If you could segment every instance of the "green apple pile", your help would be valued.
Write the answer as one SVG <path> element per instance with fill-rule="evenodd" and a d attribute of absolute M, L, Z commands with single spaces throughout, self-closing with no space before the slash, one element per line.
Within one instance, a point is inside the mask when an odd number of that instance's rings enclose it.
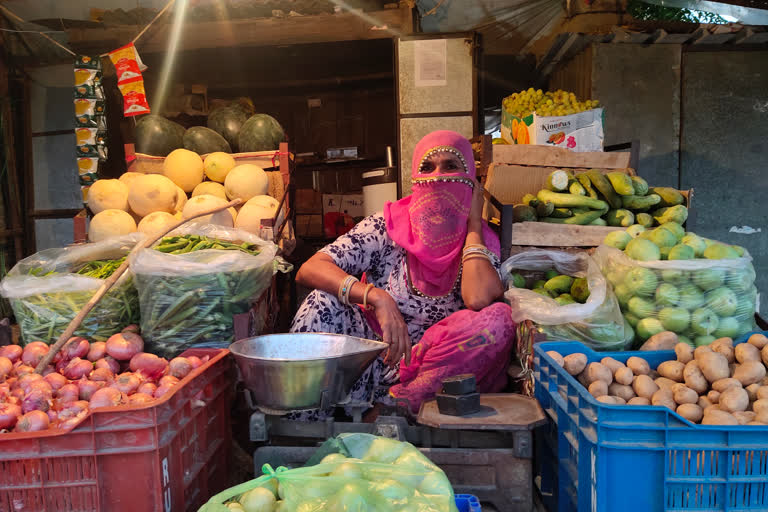
<path fill-rule="evenodd" d="M 752 330 L 757 290 L 754 285 L 755 273 L 751 262 L 743 258 L 744 248 L 714 241 L 684 230 L 680 224 L 668 222 L 649 231 L 640 225 L 632 225 L 625 231 L 612 232 L 604 239 L 604 244 L 623 251 L 632 260 L 648 262 L 642 266 L 635 265 L 623 258 L 611 257 L 604 252 L 596 255 L 599 265 L 613 287 L 626 321 L 634 328 L 636 345 L 663 331 L 674 331 L 682 342 L 697 346 L 706 345 L 721 337 L 736 337 Z M 698 260 L 710 260 L 694 270 L 689 263 L 676 265 L 670 263 L 676 260 Z M 721 265 L 713 264 L 711 260 L 723 261 Z"/>
<path fill-rule="evenodd" d="M 560 274 L 555 270 L 547 270 L 544 274 L 544 279 L 530 280 L 527 281 L 520 273 L 512 273 L 510 277 L 510 284 L 517 288 L 526 288 L 545 297 L 553 298 L 557 304 L 562 306 L 570 304 L 578 303 L 582 304 L 586 302 L 590 294 L 586 278 L 569 276 Z"/>

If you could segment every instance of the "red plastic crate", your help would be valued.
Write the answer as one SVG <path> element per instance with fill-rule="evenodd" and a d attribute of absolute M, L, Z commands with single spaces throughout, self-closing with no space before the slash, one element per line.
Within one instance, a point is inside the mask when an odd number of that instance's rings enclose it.
<path fill-rule="evenodd" d="M 100 408 L 89 413 L 82 422 L 69 431 L 0 434 L 0 511 L 67 512 L 163 512 L 196 510 L 212 495 L 226 488 L 231 434 L 229 412 L 232 383 L 232 363 L 227 349 L 189 349 L 183 356 L 211 357 L 208 362 L 192 372 L 171 392 L 149 406 Z"/>

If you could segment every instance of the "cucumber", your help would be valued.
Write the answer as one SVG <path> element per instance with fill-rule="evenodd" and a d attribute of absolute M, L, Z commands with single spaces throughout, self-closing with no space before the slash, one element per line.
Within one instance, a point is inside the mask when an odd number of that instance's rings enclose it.
<path fill-rule="evenodd" d="M 528 205 L 521 204 L 513 206 L 513 222 L 537 221 L 537 217 L 535 209 Z"/>
<path fill-rule="evenodd" d="M 559 192 L 567 190 L 570 182 L 573 178 L 572 174 L 568 171 L 560 169 L 551 172 L 547 179 L 546 186 L 551 191 Z"/>
<path fill-rule="evenodd" d="M 622 202 L 620 196 L 616 193 L 608 179 L 601 173 L 597 170 L 593 169 L 586 172 L 586 173 L 595 189 L 605 198 L 607 203 L 614 209 L 618 209 L 622 207 Z"/>
<path fill-rule="evenodd" d="M 586 191 L 579 181 L 574 179 L 571 183 L 569 187 L 569 192 L 572 194 L 577 195 L 586 196 Z"/>
<path fill-rule="evenodd" d="M 600 217 L 588 224 L 590 225 L 603 226 L 607 226 L 608 224 L 604 218 Z"/>
<path fill-rule="evenodd" d="M 634 195 L 642 196 L 647 195 L 649 191 L 649 187 L 647 181 L 642 178 L 638 176 L 632 176 L 631 178 L 634 191 Z"/>
<path fill-rule="evenodd" d="M 536 207 L 539 202 L 538 199 L 532 194 L 528 193 L 523 196 L 522 200 L 522 204 L 528 205 L 534 207 Z"/>
<path fill-rule="evenodd" d="M 626 196 L 622 196 L 621 200 L 623 208 L 633 210 L 645 210 L 660 203 L 661 197 L 655 194 L 650 194 L 646 196 L 638 196 L 634 195 Z"/>
<path fill-rule="evenodd" d="M 560 218 L 566 218 L 570 217 L 574 215 L 574 213 L 571 209 L 563 208 L 554 208 L 554 209 L 549 216 L 551 217 Z"/>
<path fill-rule="evenodd" d="M 622 196 L 632 195 L 635 193 L 631 177 L 624 173 L 617 171 L 607 172 L 606 176 L 616 193 Z"/>
<path fill-rule="evenodd" d="M 549 202 L 539 202 L 536 206 L 536 213 L 537 217 L 543 217 L 550 216 L 553 212 L 555 207 L 553 203 Z"/>
<path fill-rule="evenodd" d="M 586 207 L 591 209 L 600 210 L 607 207 L 606 203 L 603 201 L 590 198 L 585 196 L 581 196 L 570 194 L 553 192 L 542 188 L 537 195 L 538 199 L 544 202 L 550 201 L 557 207 Z"/>
<path fill-rule="evenodd" d="M 635 223 L 635 215 L 630 211 L 626 209 L 619 209 L 615 210 L 609 210 L 606 215 L 606 220 L 608 225 L 612 226 L 621 227 L 628 227 Z"/>
<path fill-rule="evenodd" d="M 563 218 L 547 217 L 539 219 L 539 221 L 551 223 L 565 224 L 584 225 L 590 224 L 601 216 L 602 212 L 599 210 L 595 210 L 583 213 L 580 213 L 568 218 Z"/>
<path fill-rule="evenodd" d="M 584 188 L 588 196 L 594 199 L 599 199 L 598 195 L 592 186 L 592 184 L 589 178 L 586 174 L 582 173 L 577 175 L 576 174 L 576 178 L 581 184 Z"/>

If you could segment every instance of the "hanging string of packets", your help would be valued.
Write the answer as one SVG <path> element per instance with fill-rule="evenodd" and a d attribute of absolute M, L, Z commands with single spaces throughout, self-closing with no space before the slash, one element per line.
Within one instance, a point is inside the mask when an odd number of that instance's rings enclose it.
<path fill-rule="evenodd" d="M 90 187 L 98 178 L 98 164 L 107 160 L 107 138 L 106 109 L 102 84 L 102 74 L 101 61 L 99 57 L 93 57 L 80 55 L 75 57 L 74 66 L 74 92 L 75 126 L 77 164 L 83 202 L 87 202 L 87 194 Z"/>

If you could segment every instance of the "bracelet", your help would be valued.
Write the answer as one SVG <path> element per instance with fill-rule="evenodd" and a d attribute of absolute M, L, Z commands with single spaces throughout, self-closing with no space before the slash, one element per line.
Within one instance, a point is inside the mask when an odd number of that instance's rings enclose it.
<path fill-rule="evenodd" d="M 465 246 L 464 245 L 463 251 L 467 251 L 469 249 L 487 249 L 487 247 L 485 245 L 481 244 L 470 244 Z"/>
<path fill-rule="evenodd" d="M 339 288 L 337 295 L 338 301 L 345 305 L 349 305 L 349 294 L 354 283 L 358 281 L 354 276 L 347 276 L 342 282 Z"/>
<path fill-rule="evenodd" d="M 486 260 L 489 264 L 493 265 L 493 261 L 485 254 L 481 253 L 471 253 L 473 254 L 468 254 L 463 257 L 462 260 L 462 264 L 472 259 L 482 259 Z"/>
<path fill-rule="evenodd" d="M 363 294 L 363 308 L 366 310 L 374 310 L 373 306 L 369 305 L 367 302 L 367 297 L 370 291 L 370 290 L 374 288 L 374 284 L 368 283 L 370 284 L 367 284 Z"/>
<path fill-rule="evenodd" d="M 350 305 L 349 296 L 350 298 L 351 291 L 355 283 L 358 282 L 358 279 L 352 276 L 350 276 L 351 278 L 347 287 L 345 287 L 346 289 L 344 297 L 344 304 L 346 305 Z"/>
<path fill-rule="evenodd" d="M 462 258 L 462 262 L 465 261 L 468 256 L 473 255 L 482 255 L 487 258 L 489 262 L 494 266 L 499 262 L 498 257 L 491 251 L 484 247 L 469 247 L 463 251 Z"/>

